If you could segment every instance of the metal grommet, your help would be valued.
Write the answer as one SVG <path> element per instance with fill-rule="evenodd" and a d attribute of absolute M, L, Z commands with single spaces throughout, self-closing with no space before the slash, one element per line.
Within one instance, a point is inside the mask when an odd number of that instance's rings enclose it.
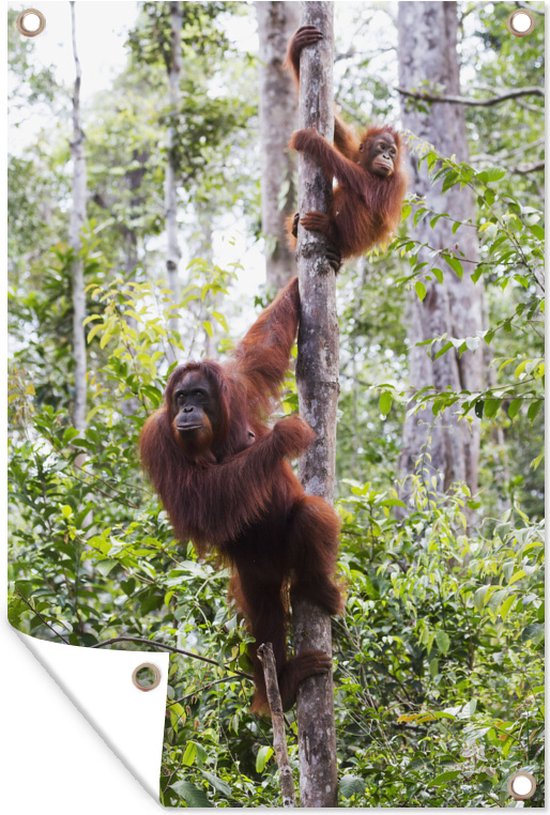
<path fill-rule="evenodd" d="M 141 691 L 146 692 L 153 690 L 160 684 L 161 678 L 161 673 L 158 667 L 154 663 L 145 662 L 137 666 L 132 673 L 132 681 L 137 688 Z"/>
<path fill-rule="evenodd" d="M 528 800 L 534 795 L 537 786 L 536 781 L 533 775 L 527 771 L 521 770 L 512 775 L 508 780 L 507 785 L 509 795 L 516 800 L 521 801 Z"/>
<path fill-rule="evenodd" d="M 534 30 L 535 24 L 534 16 L 528 11 L 524 9 L 518 9 L 510 14 L 506 23 L 508 29 L 515 37 L 523 37 L 528 35 Z"/>
<path fill-rule="evenodd" d="M 23 36 L 30 37 L 35 37 L 42 33 L 46 26 L 46 19 L 44 14 L 36 8 L 29 8 L 21 12 L 16 19 L 16 25 L 19 31 Z"/>

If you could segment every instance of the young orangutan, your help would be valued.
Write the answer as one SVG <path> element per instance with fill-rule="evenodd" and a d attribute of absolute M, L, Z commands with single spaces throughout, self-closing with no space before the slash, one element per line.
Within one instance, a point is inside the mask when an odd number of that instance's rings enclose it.
<path fill-rule="evenodd" d="M 399 133 L 389 126 L 370 126 L 360 138 L 336 116 L 333 146 L 314 129 L 297 130 L 293 135 L 289 146 L 308 155 L 318 162 L 328 179 L 337 179 L 329 214 L 313 211 L 301 215 L 297 212 L 289 224 L 291 236 L 296 239 L 298 222 L 307 229 L 324 233 L 330 244 L 328 255 L 338 268 L 343 259 L 359 255 L 376 245 L 387 241 L 398 225 L 407 184 L 406 176 L 401 166 L 403 147 Z M 304 26 L 297 30 L 289 42 L 287 54 L 287 64 L 293 72 L 298 86 L 300 57 L 302 49 L 319 41 L 324 36 L 315 26 Z"/>

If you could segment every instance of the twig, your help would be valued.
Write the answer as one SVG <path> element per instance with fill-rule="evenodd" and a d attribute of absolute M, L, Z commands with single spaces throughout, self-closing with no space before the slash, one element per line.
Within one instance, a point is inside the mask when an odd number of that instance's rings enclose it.
<path fill-rule="evenodd" d="M 183 696 L 175 699 L 167 701 L 167 707 L 177 704 L 181 704 L 191 698 L 201 696 L 205 692 L 217 685 L 222 683 L 235 681 L 236 677 L 233 675 L 231 676 L 227 676 L 214 680 L 196 688 Z M 247 674 L 241 678 L 249 678 Z"/>
<path fill-rule="evenodd" d="M 511 169 L 511 172 L 516 173 L 523 175 L 529 174 L 529 173 L 545 169 L 545 161 L 543 160 L 527 165 L 519 165 L 516 167 Z"/>
<path fill-rule="evenodd" d="M 275 660 L 271 643 L 263 643 L 258 648 L 257 655 L 263 667 L 267 698 L 271 712 L 273 735 L 273 743 L 277 764 L 279 769 L 281 790 L 284 808 L 291 808 L 296 806 L 292 774 L 288 759 L 283 711 L 277 676 Z"/>
<path fill-rule="evenodd" d="M 491 97 L 484 100 L 479 100 L 461 96 L 433 94 L 428 92 L 416 91 L 411 91 L 398 87 L 396 88 L 397 92 L 404 96 L 428 102 L 454 104 L 469 106 L 489 107 L 510 99 L 515 99 L 519 97 L 531 95 L 544 97 L 544 88 L 537 86 L 532 86 L 523 88 L 512 89 L 498 96 Z"/>
<path fill-rule="evenodd" d="M 15 593 L 41 621 L 48 628 L 53 632 L 55 636 L 61 640 L 64 644 L 70 644 L 68 640 L 61 634 L 53 628 L 53 627 L 45 618 L 19 591 Z"/>
<path fill-rule="evenodd" d="M 222 664 L 210 658 L 166 644 L 144 638 L 130 637 L 121 636 L 109 639 L 91 646 L 93 648 L 100 648 L 109 645 L 121 642 L 129 642 L 148 645 L 157 648 L 163 649 L 175 653 L 213 665 L 221 669 L 231 671 L 236 675 L 252 680 L 252 675 L 247 673 L 236 670 L 228 666 Z"/>

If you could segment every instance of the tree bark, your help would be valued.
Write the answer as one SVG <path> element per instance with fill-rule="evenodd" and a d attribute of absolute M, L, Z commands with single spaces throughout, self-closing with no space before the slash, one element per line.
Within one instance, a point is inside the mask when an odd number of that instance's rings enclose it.
<path fill-rule="evenodd" d="M 268 287 L 278 291 L 295 272 L 295 257 L 288 245 L 285 222 L 287 217 L 292 215 L 295 192 L 293 177 L 294 162 L 287 145 L 291 132 L 296 129 L 298 109 L 297 96 L 291 74 L 283 66 L 288 40 L 298 27 L 300 16 L 300 4 L 296 2 L 255 2 L 260 44 L 260 137 L 261 153 L 262 229 L 266 244 L 266 275 Z"/>
<path fill-rule="evenodd" d="M 428 219 L 421 221 L 411 232 L 416 241 L 427 243 L 436 250 L 448 249 L 468 259 L 462 281 L 447 266 L 443 283 L 426 282 L 427 294 L 422 303 L 412 292 L 408 304 L 409 371 L 413 405 L 416 391 L 428 385 L 442 391 L 446 389 L 479 391 L 483 381 L 483 355 L 481 349 L 465 352 L 461 358 L 452 349 L 436 360 L 437 347 L 430 352 L 416 343 L 447 333 L 451 337 L 475 336 L 483 327 L 482 286 L 471 281 L 471 274 L 480 256 L 475 227 L 463 226 L 453 235 L 449 219 L 441 218 L 432 230 Z M 427 79 L 441 87 L 444 94 L 460 96 L 457 50 L 457 11 L 455 2 L 400 2 L 398 13 L 400 86 L 413 92 Z M 435 418 L 430 408 L 408 415 L 405 421 L 400 470 L 405 475 L 421 469 L 436 477 L 439 489 L 446 490 L 454 480 L 465 481 L 474 493 L 477 488 L 479 449 L 479 421 L 474 418 L 471 423 L 458 420 L 459 408 L 452 407 Z M 421 109 L 402 100 L 403 124 L 419 138 L 432 143 L 439 152 L 450 157 L 455 155 L 458 161 L 469 161 L 463 107 L 436 102 Z M 428 209 L 441 213 L 448 212 L 453 219 L 475 223 L 475 203 L 470 189 L 455 187 L 448 193 L 442 193 L 441 183 L 431 184 L 425 163 L 419 168 L 416 159 L 411 155 L 411 191 L 425 198 Z M 426 270 L 437 264 L 428 250 L 422 250 L 418 258 L 427 262 Z"/>
<path fill-rule="evenodd" d="M 73 168 L 72 183 L 72 207 L 69 228 L 69 243 L 73 253 L 71 272 L 72 276 L 73 330 L 73 349 L 75 368 L 74 387 L 73 423 L 76 429 L 82 432 L 86 429 L 87 385 L 86 379 L 87 369 L 86 339 L 84 325 L 86 314 L 86 303 L 84 279 L 84 263 L 80 255 L 82 248 L 82 231 L 86 218 L 86 206 L 87 182 L 84 143 L 85 138 L 81 123 L 80 105 L 81 67 L 77 51 L 75 5 L 73 0 L 70 2 L 71 14 L 73 56 L 75 67 L 75 79 L 72 100 L 72 116 L 73 132 L 70 147 Z"/>
<path fill-rule="evenodd" d="M 168 98 L 170 119 L 167 131 L 167 160 L 165 180 L 165 210 L 167 241 L 166 265 L 168 285 L 172 293 L 174 303 L 178 303 L 180 290 L 179 283 L 179 266 L 181 255 L 178 239 L 177 208 L 177 169 L 178 165 L 176 156 L 177 132 L 175 124 L 179 112 L 180 100 L 180 80 L 182 65 L 181 35 L 183 22 L 183 10 L 181 2 L 169 2 L 171 32 L 171 52 L 169 62 L 167 61 L 169 90 Z M 179 320 L 174 314 L 169 321 L 170 329 L 176 333 L 179 329 Z M 170 363 L 176 360 L 172 345 L 168 343 L 168 359 Z"/>
<path fill-rule="evenodd" d="M 301 414 L 318 435 L 300 463 L 300 474 L 306 491 L 332 501 L 335 481 L 335 447 L 339 354 L 334 272 L 326 258 L 324 235 L 298 228 L 297 258 L 301 299 L 301 317 L 298 341 L 297 380 Z M 333 704 L 333 677 L 329 674 L 308 679 L 298 688 L 297 713 L 299 741 L 301 805 L 305 807 L 334 807 L 337 803 L 336 743 Z M 302 52 L 300 67 L 300 127 L 314 127 L 330 141 L 333 137 L 333 4 L 329 2 L 302 2 L 302 25 L 316 25 L 324 34 L 324 40 Z M 330 617 L 316 606 L 302 600 L 293 606 L 293 623 L 297 653 L 314 649 L 332 653 Z M 333 188 L 313 160 L 300 153 L 299 164 L 299 212 L 317 210 L 327 213 Z"/>

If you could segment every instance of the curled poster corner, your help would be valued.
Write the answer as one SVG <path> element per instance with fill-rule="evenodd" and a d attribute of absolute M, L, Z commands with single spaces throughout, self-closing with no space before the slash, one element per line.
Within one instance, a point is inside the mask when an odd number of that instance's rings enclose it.
<path fill-rule="evenodd" d="M 19 636 L 91 724 L 145 789 L 158 801 L 164 727 L 169 654 L 139 651 L 101 650 L 43 641 L 18 632 Z M 132 679 L 133 671 L 144 662 L 155 665 L 160 672 L 160 684 L 149 692 L 139 691 Z"/>

